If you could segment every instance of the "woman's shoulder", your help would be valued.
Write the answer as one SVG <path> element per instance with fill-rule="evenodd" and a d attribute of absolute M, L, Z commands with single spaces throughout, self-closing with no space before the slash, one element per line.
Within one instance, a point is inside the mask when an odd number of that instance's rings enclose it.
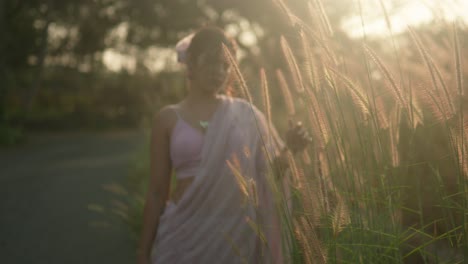
<path fill-rule="evenodd" d="M 251 103 L 247 100 L 243 98 L 235 97 L 230 97 L 230 99 L 234 105 L 238 106 L 239 107 L 244 110 L 249 110 L 253 109 L 256 111 L 258 111 L 257 107 L 252 103 Z"/>
<path fill-rule="evenodd" d="M 166 128 L 171 128 L 176 121 L 177 119 L 177 112 L 180 107 L 179 104 L 171 104 L 163 107 L 157 112 L 153 121 L 153 125 L 161 126 Z"/>
<path fill-rule="evenodd" d="M 170 118 L 170 117 L 174 116 L 180 107 L 180 105 L 178 104 L 168 104 L 170 105 L 166 105 L 161 108 L 160 109 L 157 114 L 158 115 L 163 118 Z"/>
<path fill-rule="evenodd" d="M 229 100 L 230 100 L 233 107 L 233 111 L 244 118 L 244 120 L 255 120 L 259 118 L 262 118 L 263 114 L 254 104 L 245 99 L 236 97 L 230 97 Z"/>
<path fill-rule="evenodd" d="M 229 96 L 224 96 L 230 99 L 233 103 L 245 105 L 250 103 L 248 101 L 244 99 L 239 97 Z"/>

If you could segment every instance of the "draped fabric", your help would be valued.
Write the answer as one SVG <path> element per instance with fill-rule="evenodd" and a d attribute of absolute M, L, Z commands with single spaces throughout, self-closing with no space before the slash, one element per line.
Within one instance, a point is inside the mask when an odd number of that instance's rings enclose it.
<path fill-rule="evenodd" d="M 267 180 L 268 164 L 284 145 L 273 128 L 269 128 L 263 114 L 251 104 L 242 99 L 221 96 L 222 102 L 214 113 L 206 133 L 202 149 L 202 159 L 198 173 L 177 203 L 169 201 L 160 219 L 152 253 L 152 264 L 207 263 L 285 263 L 282 251 L 280 221 L 275 209 L 273 196 Z M 241 182 L 234 172 L 238 171 L 237 176 L 241 175 Z M 257 227 L 262 231 L 263 235 L 259 235 Z"/>

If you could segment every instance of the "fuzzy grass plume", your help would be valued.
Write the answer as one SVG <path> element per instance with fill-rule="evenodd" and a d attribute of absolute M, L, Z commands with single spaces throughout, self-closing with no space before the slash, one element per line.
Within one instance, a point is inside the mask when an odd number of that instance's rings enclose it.
<path fill-rule="evenodd" d="M 295 108 L 290 90 L 289 89 L 287 82 L 281 70 L 277 69 L 276 71 L 276 75 L 278 82 L 279 87 L 283 96 L 289 116 L 293 116 L 295 113 Z"/>
<path fill-rule="evenodd" d="M 285 36 L 281 36 L 280 42 L 283 53 L 288 66 L 288 68 L 293 80 L 295 88 L 296 88 L 297 92 L 302 93 L 304 90 L 304 85 L 301 73 L 300 71 L 294 55 L 287 41 L 284 37 Z"/>
<path fill-rule="evenodd" d="M 244 78 L 239 68 L 235 59 L 227 46 L 223 44 L 222 49 L 223 47 L 224 54 L 227 58 L 232 68 L 233 67 L 236 79 L 240 86 L 243 97 L 246 98 L 251 103 L 253 102 L 252 97 L 249 90 Z"/>

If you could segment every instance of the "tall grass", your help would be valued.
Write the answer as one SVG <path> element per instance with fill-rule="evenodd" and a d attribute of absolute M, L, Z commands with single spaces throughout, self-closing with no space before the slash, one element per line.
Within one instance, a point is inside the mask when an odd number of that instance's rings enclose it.
<path fill-rule="evenodd" d="M 289 245 L 292 261 L 299 263 L 460 263 L 467 259 L 468 197 L 467 119 L 464 114 L 466 97 L 463 85 L 463 57 L 458 35 L 458 27 L 454 24 L 451 39 L 453 72 L 442 68 L 414 28 L 409 30 L 412 50 L 418 54 L 420 62 L 414 70 L 404 63 L 410 60 L 398 50 L 385 7 L 381 1 L 390 33 L 394 58 L 379 54 L 370 42 L 357 45 L 348 53 L 339 50 L 320 1 L 310 1 L 308 7 L 313 17 L 301 18 L 292 13 L 285 2 L 277 0 L 278 5 L 298 32 L 289 32 L 288 37 L 295 34 L 296 38 L 281 37 L 280 42 L 288 76 L 281 70 L 276 70 L 278 92 L 262 81 L 263 98 L 270 98 L 265 91 L 282 95 L 287 112 L 305 120 L 315 143 L 303 153 L 314 162 L 306 162 L 297 157 L 289 157 L 293 193 L 298 194 L 292 215 L 282 211 L 284 218 L 288 218 L 286 242 L 298 245 Z M 267 108 L 268 117 L 275 116 L 275 106 L 268 101 Z M 340 58 L 356 68 L 345 68 L 336 58 Z M 297 41 L 299 49 L 292 49 L 289 41 Z M 266 80 L 265 71 L 261 72 L 261 80 Z M 279 205 L 277 210 L 285 210 L 286 205 Z M 393 67 L 399 71 L 396 78 L 393 72 Z M 427 70 L 414 72 L 423 68 Z"/>
<path fill-rule="evenodd" d="M 451 36 L 441 41 L 451 43 L 451 48 L 443 49 L 428 35 L 409 28 L 408 35 L 397 36 L 411 40 L 405 50 L 398 50 L 385 7 L 380 1 L 385 14 L 393 48 L 393 55 L 386 54 L 374 43 L 366 39 L 343 50 L 335 36 L 320 0 L 308 1 L 309 17 L 297 17 L 283 0 L 274 0 L 298 32 L 290 32 L 278 40 L 286 67 L 272 72 L 260 71 L 263 108 L 269 122 L 278 123 L 278 109 L 286 109 L 287 116 L 303 120 L 313 138 L 313 144 L 300 155 L 288 157 L 289 171 L 288 177 L 293 198 L 293 214 L 288 211 L 289 197 L 284 197 L 281 189 L 276 186 L 277 206 L 284 224 L 285 247 L 293 263 L 461 263 L 468 258 L 468 154 L 468 120 L 465 103 L 467 99 L 464 83 L 463 52 L 459 37 L 460 26 L 453 25 Z M 241 95 L 252 103 L 254 98 L 232 56 L 226 52 L 231 63 L 236 66 L 234 71 Z M 142 196 L 136 201 L 128 221 L 137 231 L 142 203 Z M 255 183 L 242 181 L 242 175 L 236 173 L 246 197 L 255 193 Z M 284 107 L 274 103 L 278 96 L 283 98 Z M 230 164 L 234 171 L 236 164 Z M 419 61 L 413 62 L 416 55 Z"/>

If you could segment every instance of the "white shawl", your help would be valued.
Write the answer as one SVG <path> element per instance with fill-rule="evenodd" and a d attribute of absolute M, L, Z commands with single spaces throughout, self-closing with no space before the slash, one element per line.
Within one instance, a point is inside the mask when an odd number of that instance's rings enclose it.
<path fill-rule="evenodd" d="M 221 96 L 223 100 L 213 116 L 206 133 L 202 149 L 202 160 L 198 174 L 177 203 L 169 202 L 160 218 L 152 253 L 152 264 L 205 263 L 285 263 L 282 252 L 280 222 L 276 212 L 272 196 L 265 173 L 269 162 L 265 155 L 272 158 L 279 153 L 279 149 L 284 146 L 273 127 L 270 134 L 264 115 L 251 104 L 241 99 Z M 247 184 L 241 185 L 228 164 L 234 164 Z M 266 237 L 268 247 L 262 242 L 252 223 L 258 224 Z M 258 206 L 246 201 L 245 189 L 241 186 L 247 186 L 250 201 L 255 200 L 252 196 L 257 196 Z M 251 187 L 255 184 L 255 192 Z"/>

